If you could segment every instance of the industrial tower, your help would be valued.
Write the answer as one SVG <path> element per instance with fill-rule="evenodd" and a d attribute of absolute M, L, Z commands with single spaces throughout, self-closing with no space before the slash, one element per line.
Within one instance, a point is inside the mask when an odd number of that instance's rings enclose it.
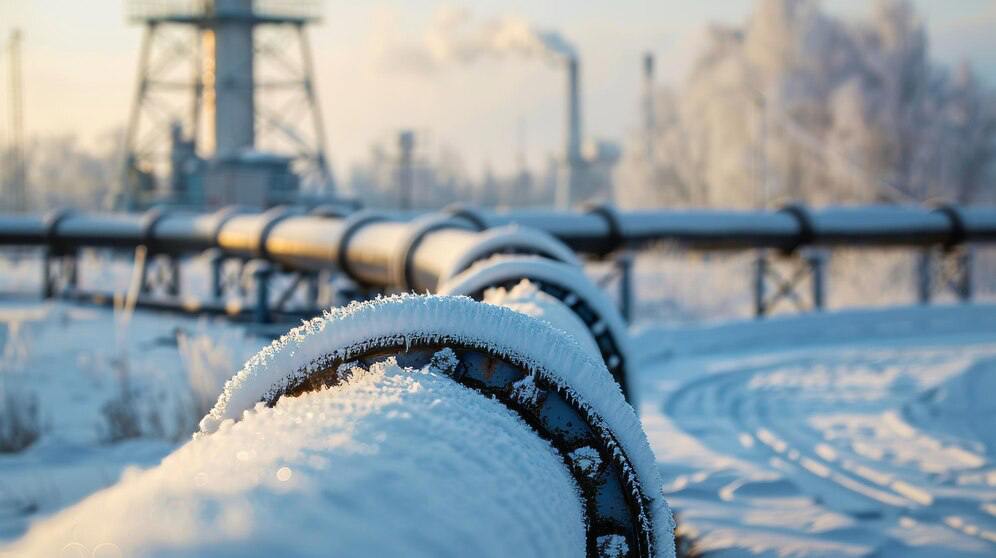
<path fill-rule="evenodd" d="M 319 195 L 331 195 L 334 185 L 325 155 L 325 135 L 315 87 L 312 58 L 305 27 L 319 19 L 319 2 L 303 0 L 130 0 L 127 6 L 128 18 L 145 26 L 136 92 L 128 122 L 122 203 L 125 208 L 141 207 L 159 201 L 201 206 L 241 203 L 267 206 L 292 200 L 300 189 Z"/>

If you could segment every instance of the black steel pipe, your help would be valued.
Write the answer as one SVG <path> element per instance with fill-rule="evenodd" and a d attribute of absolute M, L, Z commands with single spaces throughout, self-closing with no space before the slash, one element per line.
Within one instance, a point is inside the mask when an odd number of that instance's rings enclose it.
<path fill-rule="evenodd" d="M 964 236 L 960 238 L 958 229 L 942 209 L 907 206 L 854 206 L 805 210 L 811 220 L 809 232 L 794 211 L 784 210 L 772 212 L 693 209 L 683 210 L 642 210 L 617 213 L 619 236 L 624 244 L 633 247 L 659 242 L 671 242 L 697 249 L 735 249 L 766 248 L 785 249 L 805 245 L 833 247 L 840 246 L 866 247 L 877 246 L 917 247 L 965 242 L 992 242 L 996 233 L 996 207 L 954 207 L 964 226 Z M 552 210 L 528 210 L 488 215 L 489 224 L 517 223 L 547 231 L 577 251 L 597 253 L 611 249 L 612 223 L 599 213 L 578 214 Z"/>
<path fill-rule="evenodd" d="M 696 249 L 734 250 L 756 248 L 791 249 L 804 246 L 847 247 L 917 247 L 996 242 L 996 207 L 948 207 L 934 208 L 899 206 L 832 207 L 812 211 L 796 206 L 781 211 L 655 210 L 572 213 L 552 210 L 525 210 L 510 212 L 488 212 L 460 209 L 445 211 L 453 225 L 436 227 L 439 232 L 419 239 L 418 244 L 463 238 L 451 230 L 513 225 L 544 231 L 579 253 L 604 253 L 621 246 L 638 247 L 661 242 L 670 242 Z M 248 214 L 227 210 L 213 214 L 165 213 L 158 218 L 149 232 L 144 230 L 143 214 L 65 214 L 49 232 L 44 215 L 0 215 L 0 245 L 44 245 L 58 242 L 61 246 L 131 248 L 152 237 L 161 253 L 187 253 L 217 247 L 240 257 L 260 257 L 265 253 L 284 265 L 313 269 L 334 266 L 344 257 L 355 261 L 360 279 L 380 285 L 396 281 L 385 268 L 390 257 L 382 248 L 386 242 L 393 247 L 408 238 L 410 215 L 384 216 L 374 222 L 368 220 L 351 229 L 345 255 L 339 253 L 348 218 L 338 214 L 306 215 L 285 208 L 276 212 Z"/>

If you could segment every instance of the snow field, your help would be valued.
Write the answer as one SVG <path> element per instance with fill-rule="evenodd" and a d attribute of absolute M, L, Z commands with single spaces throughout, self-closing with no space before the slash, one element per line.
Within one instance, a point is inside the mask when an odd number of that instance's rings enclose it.
<path fill-rule="evenodd" d="M 665 478 L 665 494 L 699 549 L 725 556 L 991 556 L 996 546 L 996 445 L 992 434 L 996 416 L 990 395 L 996 373 L 996 322 L 992 306 L 950 306 L 773 319 L 760 324 L 750 322 L 682 332 L 669 337 L 659 328 L 645 331 L 638 346 L 648 347 L 653 338 L 672 349 L 647 351 L 638 384 L 641 389 L 641 417 Z"/>
<path fill-rule="evenodd" d="M 188 439 L 228 377 L 262 342 L 225 321 L 179 317 L 137 311 L 126 325 L 112 310 L 61 303 L 0 303 L 0 419 L 6 422 L 7 396 L 17 402 L 31 401 L 37 403 L 38 440 L 17 453 L 0 453 L 0 540 L 13 538 L 24 532 L 29 522 L 67 506 L 95 490 L 114 483 L 127 465 L 153 466 L 180 441 Z"/>

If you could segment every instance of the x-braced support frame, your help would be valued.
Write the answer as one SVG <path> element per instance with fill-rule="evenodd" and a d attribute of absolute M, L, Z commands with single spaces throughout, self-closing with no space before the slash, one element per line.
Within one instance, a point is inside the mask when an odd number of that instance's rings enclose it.
<path fill-rule="evenodd" d="M 166 254 L 155 254 L 142 261 L 141 278 L 141 293 L 146 294 L 153 294 L 160 293 L 174 297 L 180 294 L 180 275 L 181 261 L 179 257 Z"/>
<path fill-rule="evenodd" d="M 768 315 L 783 301 L 790 301 L 799 312 L 822 310 L 825 305 L 825 271 L 828 253 L 822 250 L 810 249 L 786 254 L 779 254 L 764 250 L 758 251 L 755 261 L 754 278 L 754 310 L 756 318 Z M 803 289 L 808 281 L 810 289 L 808 300 Z"/>
<path fill-rule="evenodd" d="M 74 290 L 78 287 L 78 259 L 76 251 L 62 252 L 47 250 L 43 258 L 43 297 L 47 299 L 52 298 L 69 291 Z"/>
<path fill-rule="evenodd" d="M 971 246 L 962 244 L 953 246 L 939 247 L 928 247 L 921 250 L 917 263 L 918 299 L 921 304 L 929 304 L 934 297 L 945 292 L 949 292 L 955 295 L 959 301 L 965 302 L 971 299 L 973 290 L 972 275 L 974 254 Z"/>

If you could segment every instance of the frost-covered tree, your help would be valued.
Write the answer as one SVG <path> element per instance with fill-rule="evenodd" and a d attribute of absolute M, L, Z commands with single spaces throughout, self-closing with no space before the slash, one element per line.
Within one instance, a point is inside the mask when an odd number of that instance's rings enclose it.
<path fill-rule="evenodd" d="M 43 211 L 58 207 L 70 207 L 82 209 L 106 209 L 120 179 L 121 167 L 120 159 L 122 134 L 119 129 L 102 134 L 92 146 L 84 146 L 72 135 L 36 137 L 29 141 L 25 153 L 28 211 Z M 4 169 L 9 168 L 10 152 L 6 151 L 2 156 Z"/>
<path fill-rule="evenodd" d="M 814 203 L 887 201 L 908 202 L 940 197 L 964 202 L 992 200 L 996 189 L 996 96 L 978 82 L 967 62 L 953 71 L 931 63 L 925 27 L 907 0 L 879 0 L 868 19 L 849 23 L 826 14 L 815 0 L 760 0 L 747 22 L 741 27 L 712 26 L 687 80 L 675 89 L 659 89 L 655 97 L 656 127 L 649 156 L 644 135 L 633 140 L 617 173 L 616 198 L 624 206 L 671 205 L 768 206 L 794 198 Z"/>

